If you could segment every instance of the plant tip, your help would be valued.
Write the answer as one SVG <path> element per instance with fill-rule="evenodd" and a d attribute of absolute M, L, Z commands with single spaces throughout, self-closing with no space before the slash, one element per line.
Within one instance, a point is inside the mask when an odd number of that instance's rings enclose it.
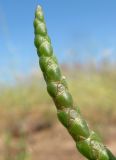
<path fill-rule="evenodd" d="M 42 8 L 39 4 L 37 7 L 37 10 L 42 10 Z"/>

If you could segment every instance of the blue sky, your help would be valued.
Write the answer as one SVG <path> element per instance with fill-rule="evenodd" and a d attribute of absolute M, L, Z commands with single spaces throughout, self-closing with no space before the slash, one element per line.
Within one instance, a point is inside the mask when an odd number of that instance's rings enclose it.
<path fill-rule="evenodd" d="M 12 79 L 12 75 L 25 75 L 35 71 L 38 67 L 38 58 L 36 54 L 36 50 L 33 43 L 34 36 L 33 31 L 33 25 L 34 13 L 37 3 L 43 6 L 44 13 L 49 34 L 51 38 L 54 50 L 58 58 L 59 62 L 67 62 L 74 60 L 74 54 L 76 54 L 77 60 L 81 62 L 92 59 L 96 60 L 97 62 L 105 56 L 114 61 L 116 60 L 116 0 L 19 0 L 0 0 L 0 76 L 2 81 Z"/>

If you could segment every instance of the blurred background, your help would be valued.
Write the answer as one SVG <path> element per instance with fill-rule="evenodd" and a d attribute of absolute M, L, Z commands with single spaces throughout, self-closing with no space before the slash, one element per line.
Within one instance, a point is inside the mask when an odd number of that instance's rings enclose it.
<path fill-rule="evenodd" d="M 42 5 L 49 34 L 51 38 L 54 51 L 57 57 L 64 75 L 66 76 L 70 91 L 74 97 L 74 101 L 80 108 L 83 115 L 86 119 L 90 127 L 97 132 L 107 146 L 116 154 L 116 72 L 116 22 L 115 18 L 116 12 L 116 0 L 60 0 L 22 0 L 18 1 L 14 0 L 0 0 L 0 160 L 51 160 L 65 160 L 84 159 L 76 150 L 75 144 L 65 129 L 57 119 L 55 106 L 51 98 L 47 94 L 45 82 L 43 81 L 43 77 L 38 64 L 38 58 L 34 44 L 34 35 L 33 22 L 35 9 L 38 4 Z"/>

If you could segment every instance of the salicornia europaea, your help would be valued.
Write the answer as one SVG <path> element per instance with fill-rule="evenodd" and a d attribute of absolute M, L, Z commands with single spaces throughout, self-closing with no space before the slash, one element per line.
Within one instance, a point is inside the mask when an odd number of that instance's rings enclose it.
<path fill-rule="evenodd" d="M 52 98 L 57 108 L 57 113 L 58 117 L 61 122 L 67 129 L 70 134 L 73 138 L 76 143 L 76 146 L 79 151 L 86 157 L 90 160 L 116 160 L 116 159 L 112 154 L 102 143 L 100 139 L 95 132 L 89 129 L 87 124 L 85 120 L 83 118 L 80 112 L 78 107 L 74 105 L 72 97 L 70 93 L 69 92 L 67 84 L 65 78 L 61 73 L 57 60 L 54 54 L 50 39 L 47 33 L 46 25 L 45 24 L 43 12 L 41 6 L 38 6 L 35 12 L 34 27 L 35 34 L 35 38 L 34 42 L 37 49 L 37 53 L 39 57 L 39 63 L 45 80 L 47 85 L 47 90 L 50 95 Z"/>

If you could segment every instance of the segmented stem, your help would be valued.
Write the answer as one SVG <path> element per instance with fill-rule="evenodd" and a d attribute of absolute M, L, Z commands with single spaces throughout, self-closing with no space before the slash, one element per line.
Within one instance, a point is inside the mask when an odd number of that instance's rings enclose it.
<path fill-rule="evenodd" d="M 66 127 L 68 131 L 73 138 L 76 143 L 76 146 L 79 151 L 86 157 L 90 160 L 116 160 L 116 159 L 112 154 L 102 143 L 100 139 L 95 132 L 89 129 L 87 124 L 85 120 L 83 118 L 77 106 L 75 106 L 71 95 L 69 92 L 67 84 L 65 78 L 61 73 L 57 60 L 53 52 L 53 47 L 52 49 L 51 41 L 47 33 L 46 25 L 45 24 L 43 12 L 41 6 L 38 6 L 35 12 L 34 27 L 35 34 L 35 38 L 34 42 L 37 49 L 37 53 L 39 57 L 39 63 L 45 80 L 47 85 L 47 90 L 49 94 L 52 98 L 57 108 L 57 112 L 58 118 L 62 124 Z"/>

